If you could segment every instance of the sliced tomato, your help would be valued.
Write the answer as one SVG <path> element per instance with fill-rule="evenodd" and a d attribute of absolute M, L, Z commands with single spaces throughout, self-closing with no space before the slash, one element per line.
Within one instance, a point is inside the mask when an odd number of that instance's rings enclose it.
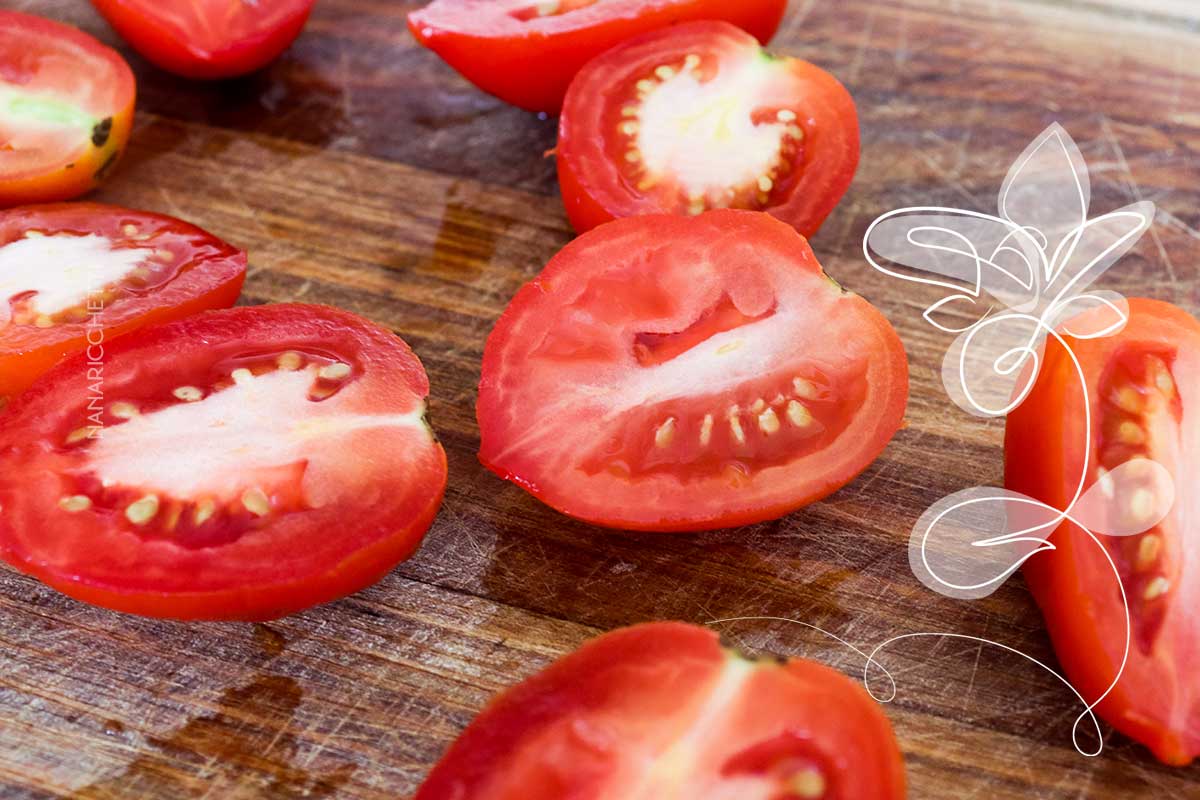
<path fill-rule="evenodd" d="M 581 232 L 614 218 L 651 213 L 697 214 L 712 208 L 739 208 L 767 211 L 807 236 L 814 235 L 850 185 L 859 159 L 859 135 L 855 103 L 837 79 L 805 60 L 769 57 L 752 36 L 724 22 L 697 22 L 647 34 L 621 44 L 588 63 L 571 83 L 560 120 L 557 162 L 562 194 L 571 223 Z"/>
<path fill-rule="evenodd" d="M 261 68 L 277 58 L 300 35 L 315 0 L 91 0 L 93 4 L 119 34 L 143 56 L 165 70 L 188 78 L 211 79 L 243 75 Z"/>
<path fill-rule="evenodd" d="M 556 113 L 561 108 L 570 80 L 588 61 L 628 38 L 682 22 L 717 19 L 733 23 L 766 44 L 778 28 L 787 4 L 786 0 L 437 0 L 409 15 L 409 27 L 418 41 L 435 52 L 477 87 L 526 110 Z"/>
<path fill-rule="evenodd" d="M 570 243 L 516 296 L 487 340 L 477 408 L 483 464 L 565 513 L 598 524 L 629 529 L 699 531 L 775 518 L 835 491 L 867 467 L 899 428 L 906 407 L 908 379 L 905 353 L 895 330 L 869 302 L 841 288 L 823 273 L 806 242 L 791 228 L 759 212 L 719 210 L 696 217 L 650 216 L 624 219 L 604 225 Z"/>
<path fill-rule="evenodd" d="M 1065 522 L 1049 539 L 1056 549 L 1035 555 L 1024 565 L 1025 576 L 1044 614 L 1058 656 L 1074 686 L 1091 702 L 1101 695 L 1117 675 L 1125 652 L 1126 616 L 1110 557 L 1116 565 L 1128 600 L 1132 624 L 1129 660 L 1113 692 L 1099 706 L 1100 713 L 1117 729 L 1149 746 L 1158 758 L 1169 764 L 1186 764 L 1200 753 L 1200 617 L 1200 502 L 1193 490 L 1200 478 L 1200 322 L 1175 306 L 1155 300 L 1130 300 L 1130 320 L 1121 333 L 1105 338 L 1069 341 L 1086 379 L 1093 428 L 1086 428 L 1083 388 L 1069 353 L 1056 341 L 1047 346 L 1042 368 L 1031 395 L 1008 417 L 1005 448 L 1007 486 L 1063 510 L 1069 505 L 1085 471 L 1089 487 L 1103 481 L 1107 472 L 1135 458 L 1150 458 L 1166 467 L 1175 479 L 1176 499 L 1168 518 L 1144 533 L 1121 537 L 1098 535 L 1104 550 L 1076 525 Z M 1143 487 L 1127 484 L 1111 501 L 1120 514 L 1136 517 L 1146 505 Z"/>
<path fill-rule="evenodd" d="M 659 622 L 622 629 L 600 637 L 494 699 L 457 740 L 417 792 L 414 800 L 601 800 L 866 800 L 898 800 L 906 795 L 903 760 L 888 719 L 862 687 L 835 670 L 809 661 L 750 661 L 722 647 L 713 631 L 681 623 Z"/>
<path fill-rule="evenodd" d="M 146 329 L 63 362 L 10 404 L 0 420 L 0 555 L 13 566 L 82 601 L 147 616 L 192 619 L 267 619 L 337 598 L 373 583 L 415 550 L 441 502 L 447 475 L 445 455 L 423 418 L 429 381 L 413 352 L 394 335 L 355 315 L 327 307 L 283 304 L 214 311 Z"/>
<path fill-rule="evenodd" d="M 246 253 L 194 226 L 168 216 L 91 203 L 74 203 L 17 208 L 0 213 L 0 401 L 24 389 L 66 355 L 96 345 L 145 325 L 184 317 L 203 310 L 231 306 L 236 301 L 245 278 Z"/>
<path fill-rule="evenodd" d="M 0 11 L 0 206 L 70 199 L 91 190 L 109 174 L 126 147 L 132 123 L 136 92 L 133 74 L 124 59 L 115 51 L 75 28 L 39 17 L 11 11 Z"/>

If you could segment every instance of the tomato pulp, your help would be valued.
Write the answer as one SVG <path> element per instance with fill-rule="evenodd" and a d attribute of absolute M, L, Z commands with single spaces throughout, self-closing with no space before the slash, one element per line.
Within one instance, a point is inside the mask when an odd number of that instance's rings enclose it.
<path fill-rule="evenodd" d="M 600 227 L 569 244 L 514 298 L 486 342 L 477 410 L 483 463 L 561 511 L 592 523 L 628 529 L 703 530 L 772 519 L 831 493 L 866 468 L 900 427 L 907 399 L 907 359 L 895 330 L 869 302 L 841 288 L 823 273 L 807 244 L 794 230 L 764 213 L 721 209 L 697 217 L 653 216 L 626 218 Z"/>
<path fill-rule="evenodd" d="M 163 215 L 91 203 L 72 203 L 24 207 L 0 212 L 0 407 L 4 398 L 18 393 L 69 353 L 83 350 L 145 325 L 179 318 L 204 310 L 234 305 L 245 279 L 246 254 L 197 227 Z"/>
<path fill-rule="evenodd" d="M 1089 340 L 1067 339 L 1083 371 L 1091 406 L 1092 429 L 1085 427 L 1083 387 L 1069 355 L 1060 343 L 1049 342 L 1035 388 L 1008 418 L 1006 433 L 1006 485 L 1060 509 L 1066 508 L 1085 472 L 1087 485 L 1104 487 L 1107 473 L 1132 459 L 1149 458 L 1165 466 L 1175 479 L 1176 503 L 1166 519 L 1143 533 L 1119 537 L 1098 536 L 1100 545 L 1073 523 L 1063 523 L 1049 539 L 1056 549 L 1033 556 L 1023 569 L 1046 620 L 1057 654 L 1073 684 L 1086 700 L 1095 701 L 1117 675 L 1125 650 L 1126 616 L 1111 557 L 1127 596 L 1132 624 L 1129 658 L 1118 684 L 1097 709 L 1114 727 L 1149 746 L 1158 758 L 1170 764 L 1186 764 L 1200 753 L 1200 620 L 1195 611 L 1200 605 L 1200 506 L 1192 489 L 1200 478 L 1200 323 L 1181 309 L 1157 300 L 1132 299 L 1128 324 L 1118 335 Z M 1130 483 L 1122 494 L 1110 498 L 1115 511 L 1131 522 L 1153 504 L 1144 488 Z"/>
<path fill-rule="evenodd" d="M 614 218 L 651 213 L 697 214 L 712 208 L 731 207 L 767 211 L 808 237 L 814 235 L 850 185 L 859 160 L 859 135 L 855 103 L 836 78 L 804 60 L 768 56 L 753 37 L 725 22 L 697 22 L 650 33 L 623 43 L 587 64 L 571 83 L 562 112 L 556 156 L 563 199 L 572 224 L 581 232 Z"/>
<path fill-rule="evenodd" d="M 887 718 L 862 687 L 828 667 L 807 661 L 750 661 L 721 646 L 714 632 L 689 624 L 660 622 L 623 629 L 600 637 L 494 699 L 455 742 L 418 791 L 414 800 L 654 800 L 666 798 L 761 800 L 898 800 L 906 795 L 903 760 Z"/>
<path fill-rule="evenodd" d="M 326 307 L 284 304 L 213 311 L 139 331 L 110 343 L 100 355 L 76 354 L 45 375 L 0 415 L 0 557 L 77 600 L 146 616 L 192 619 L 268 619 L 338 598 L 375 582 L 415 550 L 439 507 L 447 476 L 445 455 L 423 418 L 429 380 L 413 352 L 394 335 L 353 314 Z"/>
<path fill-rule="evenodd" d="M 558 112 L 572 77 L 590 60 L 628 38 L 682 22 L 711 19 L 723 20 L 741 27 L 765 44 L 777 29 L 787 5 L 786 0 L 437 0 L 409 15 L 409 26 L 418 42 L 431 49 L 476 86 L 512 104 L 531 111 Z"/>
<path fill-rule="evenodd" d="M 161 68 L 184 77 L 206 79 L 234 77 L 257 70 L 277 58 L 301 33 L 315 0 L 257 0 L 253 2 L 222 0 L 91 0 L 93 4 L 119 34 L 143 56 Z"/>
<path fill-rule="evenodd" d="M 0 206 L 70 199 L 91 190 L 109 174 L 126 147 L 132 123 L 136 92 L 133 74 L 124 59 L 115 51 L 73 27 L 31 15 L 10 11 L 0 11 Z"/>

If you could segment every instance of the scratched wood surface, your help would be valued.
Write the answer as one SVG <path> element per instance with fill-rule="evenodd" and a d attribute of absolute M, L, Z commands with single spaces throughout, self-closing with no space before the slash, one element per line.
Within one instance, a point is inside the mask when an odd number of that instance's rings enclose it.
<path fill-rule="evenodd" d="M 431 419 L 448 451 L 451 479 L 444 506 L 421 551 L 378 585 L 351 598 L 267 625 L 181 624 L 121 616 L 75 603 L 12 571 L 0 569 L 0 797 L 155 798 L 405 797 L 489 697 L 601 631 L 643 620 L 778 616 L 815 624 L 865 648 L 905 632 L 944 631 L 996 639 L 1053 664 L 1039 615 L 1019 576 L 988 600 L 958 603 L 924 590 L 907 569 L 906 534 L 928 504 L 955 490 L 1000 479 L 1002 425 L 972 419 L 951 406 L 937 378 L 946 340 L 919 320 L 932 295 L 872 275 L 860 252 L 864 229 L 877 214 L 926 202 L 994 211 L 996 191 L 1013 157 L 1053 119 L 1076 137 L 1093 171 L 1093 209 L 1109 210 L 1137 198 L 1157 202 L 1155 230 L 1105 281 L 1113 289 L 1168 299 L 1200 312 L 1200 22 L 1193 2 L 928 2 L 795 0 L 774 49 L 805 56 L 836 73 L 856 96 L 862 120 L 863 158 L 855 184 L 812 244 L 830 274 L 879 305 L 901 331 L 913 366 L 907 427 L 862 477 L 824 502 L 776 522 L 711 535 L 661 537 L 605 533 L 557 515 L 479 467 L 473 407 L 483 340 L 508 300 L 571 235 L 557 197 L 553 163 L 554 125 L 477 92 L 409 38 L 403 21 L 413 2 L 320 0 L 305 33 L 279 62 L 257 75 L 223 84 L 190 84 L 160 73 L 127 49 L 80 0 L 3 0 L 8 5 L 73 22 L 125 51 L 139 77 L 139 111 L 129 156 L 97 199 L 179 215 L 238 243 L 251 253 L 244 303 L 302 300 L 337 304 L 394 328 L 416 349 L 431 375 Z M 1108 728 L 1104 756 L 1085 760 L 1069 743 L 1077 703 L 1051 676 L 1004 652 L 950 639 L 913 639 L 884 652 L 900 691 L 888 709 L 906 754 L 913 798 L 1200 798 L 1200 768 L 1169 770 Z M 787 623 L 745 622 L 718 626 L 745 645 L 816 658 L 858 675 L 854 654 Z"/>

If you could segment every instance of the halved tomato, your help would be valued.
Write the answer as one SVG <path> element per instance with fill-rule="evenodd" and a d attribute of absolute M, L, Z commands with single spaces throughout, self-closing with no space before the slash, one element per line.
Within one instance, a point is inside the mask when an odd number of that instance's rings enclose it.
<path fill-rule="evenodd" d="M 1007 486 L 1063 510 L 1071 502 L 1083 473 L 1089 486 L 1099 482 L 1103 491 L 1106 473 L 1134 458 L 1151 458 L 1173 474 L 1177 499 L 1168 517 L 1145 533 L 1120 537 L 1099 536 L 1104 551 L 1077 526 L 1065 522 L 1049 539 L 1056 549 L 1035 555 L 1024 564 L 1025 576 L 1044 614 L 1058 656 L 1073 684 L 1088 701 L 1096 700 L 1117 675 L 1125 652 L 1126 612 L 1109 557 L 1115 562 L 1128 600 L 1132 624 L 1129 658 L 1118 684 L 1097 709 L 1114 727 L 1149 746 L 1158 758 L 1169 764 L 1186 764 L 1200 753 L 1200 639 L 1200 504 L 1194 491 L 1200 471 L 1200 322 L 1177 307 L 1156 300 L 1131 299 L 1129 322 L 1119 335 L 1090 340 L 1068 339 L 1085 377 L 1091 405 L 1092 429 L 1085 427 L 1083 387 L 1070 356 L 1058 342 L 1048 344 L 1036 385 L 1025 401 L 1008 416 L 1005 445 Z M 1143 487 L 1128 482 L 1111 500 L 1115 512 L 1133 520 L 1156 505 Z"/>
<path fill-rule="evenodd" d="M 0 401 L 22 390 L 68 354 L 102 344 L 119 335 L 152 323 L 176 319 L 208 309 L 231 306 L 238 298 L 245 276 L 247 254 L 197 227 L 167 216 L 89 202 L 26 207 L 0 212 Z"/>
<path fill-rule="evenodd" d="M 806 660 L 752 661 L 722 647 L 713 631 L 681 623 L 660 622 L 625 628 L 600 637 L 494 699 L 457 740 L 417 792 L 414 800 L 607 800 L 867 800 L 898 800 L 906 795 L 903 760 L 887 718 L 862 687 L 833 669 Z"/>
<path fill-rule="evenodd" d="M 724 22 L 697 22 L 647 34 L 618 45 L 586 65 L 570 84 L 560 121 L 557 160 L 562 195 L 571 222 L 580 233 L 613 218 L 650 213 L 696 214 L 711 208 L 741 208 L 767 211 L 808 236 L 814 235 L 850 185 L 859 159 L 859 135 L 855 103 L 836 78 L 806 61 L 768 56 L 752 36 Z"/>
<path fill-rule="evenodd" d="M 561 511 L 592 523 L 628 529 L 699 531 L 775 518 L 831 493 L 862 471 L 883 449 L 901 423 L 907 399 L 907 359 L 895 330 L 869 302 L 841 288 L 823 273 L 806 242 L 790 227 L 759 212 L 720 210 L 696 217 L 650 216 L 617 220 L 578 238 L 553 258 L 541 274 L 518 293 L 487 340 L 477 408 L 483 464 Z"/>
<path fill-rule="evenodd" d="M 108 175 L 124 150 L 132 124 L 136 90 L 133 74 L 124 59 L 115 51 L 75 28 L 39 17 L 11 11 L 0 11 L 0 206 L 70 199 L 89 191 Z"/>
<path fill-rule="evenodd" d="M 72 597 L 109 608 L 148 616 L 190 619 L 267 619 L 338 598 L 375 582 L 415 550 L 438 509 L 447 478 L 446 457 L 423 418 L 429 380 L 413 352 L 393 334 L 353 314 L 326 307 L 284 304 L 213 311 L 143 330 L 66 360 L 11 403 L 0 419 L 0 557 Z"/>
<path fill-rule="evenodd" d="M 143 56 L 165 70 L 188 78 L 211 79 L 239 76 L 261 68 L 279 56 L 300 35 L 315 0 L 91 0 L 93 4 L 119 34 Z"/>
<path fill-rule="evenodd" d="M 523 109 L 555 113 L 559 110 L 571 79 L 588 61 L 630 37 L 681 22 L 716 19 L 731 22 L 766 43 L 778 28 L 787 4 L 786 0 L 435 0 L 426 7 L 409 15 L 409 28 L 420 43 L 434 51 L 477 87 Z"/>

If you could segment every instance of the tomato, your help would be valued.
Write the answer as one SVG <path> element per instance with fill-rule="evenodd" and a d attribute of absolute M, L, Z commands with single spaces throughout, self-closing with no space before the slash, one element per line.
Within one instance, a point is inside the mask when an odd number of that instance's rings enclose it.
<path fill-rule="evenodd" d="M 600 637 L 491 701 L 454 744 L 418 790 L 413 800 L 664 800 L 668 798 L 751 800 L 891 800 L 905 797 L 905 776 L 901 754 L 886 716 L 860 685 L 828 667 L 807 661 L 752 661 L 722 647 L 712 631 L 684 623 L 660 622 L 625 628 Z"/>
<path fill-rule="evenodd" d="M 814 235 L 850 185 L 859 159 L 859 136 L 855 102 L 835 78 L 805 60 L 767 56 L 753 37 L 725 22 L 697 22 L 643 35 L 612 49 L 586 65 L 571 83 L 560 120 L 557 162 L 562 194 L 571 223 L 581 232 L 614 218 L 651 213 L 696 214 L 711 208 L 732 207 L 767 211 L 807 236 Z"/>
<path fill-rule="evenodd" d="M 184 77 L 202 79 L 235 77 L 260 69 L 278 57 L 300 35 L 315 0 L 91 0 L 93 4 L 119 34 L 143 56 L 161 68 Z"/>
<path fill-rule="evenodd" d="M 192 225 L 163 215 L 91 203 L 28 206 L 0 213 L 0 407 L 4 397 L 21 391 L 66 355 L 148 324 L 183 317 L 207 309 L 232 306 L 241 291 L 246 269 L 246 253 Z"/>
<path fill-rule="evenodd" d="M 1200 752 L 1200 625 L 1196 610 L 1200 597 L 1200 527 L 1196 522 L 1200 507 L 1193 489 L 1200 474 L 1200 428 L 1196 416 L 1200 395 L 1200 322 L 1175 306 L 1155 300 L 1131 299 L 1129 323 L 1120 334 L 1105 338 L 1069 341 L 1086 378 L 1093 422 L 1089 432 L 1084 421 L 1082 385 L 1066 350 L 1056 342 L 1049 343 L 1034 390 L 1008 418 L 1006 434 L 1006 485 L 1062 510 L 1071 502 L 1085 469 L 1089 487 L 1119 465 L 1137 457 L 1150 457 L 1172 472 L 1177 492 L 1174 508 L 1164 521 L 1143 534 L 1119 537 L 1097 536 L 1116 565 L 1128 599 L 1132 625 L 1129 659 L 1118 684 L 1097 709 L 1114 727 L 1149 746 L 1158 758 L 1170 764 L 1186 764 Z M 1125 650 L 1126 618 L 1116 577 L 1104 551 L 1080 528 L 1065 522 L 1049 539 L 1056 549 L 1033 556 L 1024 567 L 1025 576 L 1044 614 L 1058 656 L 1074 686 L 1091 702 L 1106 690 L 1116 676 Z M 1139 514 L 1138 488 L 1113 498 L 1122 513 Z M 1092 444 L 1085 464 L 1085 442 Z"/>
<path fill-rule="evenodd" d="M 481 89 L 526 110 L 556 113 L 561 108 L 570 80 L 588 61 L 630 37 L 681 22 L 715 19 L 731 22 L 766 43 L 778 28 L 787 4 L 786 0 L 436 0 L 407 18 L 414 37 Z"/>
<path fill-rule="evenodd" d="M 697 217 L 653 216 L 626 218 L 600 227 L 569 244 L 512 301 L 486 342 L 477 409 L 483 464 L 565 513 L 599 525 L 643 530 L 704 530 L 772 519 L 831 493 L 869 466 L 901 424 L 907 398 L 907 359 L 895 330 L 869 302 L 842 289 L 823 273 L 806 242 L 791 228 L 760 212 L 718 210 Z"/>
<path fill-rule="evenodd" d="M 73 27 L 27 14 L 0 10 L 0 206 L 69 199 L 91 190 L 107 176 L 125 149 L 132 123 L 136 93 L 134 76 L 121 55 Z"/>
<path fill-rule="evenodd" d="M 66 360 L 12 402 L 0 419 L 0 557 L 77 600 L 146 616 L 188 619 L 268 619 L 338 598 L 375 582 L 415 550 L 439 507 L 447 478 L 446 457 L 423 418 L 428 379 L 412 350 L 389 332 L 351 313 L 319 306 L 284 304 L 213 311 L 142 330 Z"/>

